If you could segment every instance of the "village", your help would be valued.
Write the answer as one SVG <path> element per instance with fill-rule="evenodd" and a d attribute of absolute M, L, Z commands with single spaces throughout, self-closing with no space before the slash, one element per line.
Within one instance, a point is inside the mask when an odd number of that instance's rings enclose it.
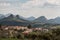
<path fill-rule="evenodd" d="M 32 40 L 36 38 L 38 39 L 39 36 L 43 36 L 43 34 L 49 33 L 48 32 L 51 32 L 52 33 L 52 30 L 56 30 L 57 28 L 56 27 L 43 28 L 43 27 L 37 28 L 37 27 L 36 28 L 31 27 L 31 25 L 28 25 L 28 26 L 6 26 L 5 24 L 4 26 L 0 26 L 0 38 L 11 38 L 12 39 L 12 38 L 15 38 L 16 39 L 16 38 L 20 40 L 24 40 L 26 38 L 30 40 Z M 29 36 L 29 35 L 31 35 Z M 32 37 L 30 38 L 30 37 Z M 48 34 L 49 35 L 49 34 Z M 52 35 L 52 34 L 51 35 Z M 30 39 L 29 38 L 30 38 Z M 32 38 L 32 39 L 31 39 Z"/>
<path fill-rule="evenodd" d="M 23 32 L 21 33 L 29 33 L 35 31 L 49 31 L 49 29 L 40 27 L 41 28 L 34 28 L 30 27 L 32 28 L 25 26 L 27 27 L 23 26 L 1 26 L 2 28 L 2 30 L 22 30 Z"/>

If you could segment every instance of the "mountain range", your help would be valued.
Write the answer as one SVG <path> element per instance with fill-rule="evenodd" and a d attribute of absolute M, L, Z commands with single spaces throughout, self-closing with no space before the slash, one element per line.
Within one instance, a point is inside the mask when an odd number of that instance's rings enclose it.
<path fill-rule="evenodd" d="M 11 14 L 7 15 L 0 14 L 0 24 L 5 25 L 20 25 L 24 26 L 22 25 L 27 26 L 29 24 L 35 25 L 46 24 L 60 24 L 60 17 L 57 17 L 53 19 L 49 19 L 49 21 L 45 16 L 41 16 L 37 18 L 36 18 L 32 16 L 28 18 L 24 18 L 24 17 L 19 15 L 15 15 Z"/>

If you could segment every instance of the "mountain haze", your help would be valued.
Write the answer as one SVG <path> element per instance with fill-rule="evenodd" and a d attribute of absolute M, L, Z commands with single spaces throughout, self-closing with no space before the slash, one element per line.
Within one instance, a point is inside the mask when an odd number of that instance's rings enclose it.
<path fill-rule="evenodd" d="M 40 16 L 42 17 L 38 17 L 38 18 L 33 21 L 35 22 L 46 23 L 47 22 L 47 18 L 44 16 Z"/>
<path fill-rule="evenodd" d="M 7 25 L 26 25 L 26 27 L 29 23 L 30 24 L 37 26 L 40 26 L 42 24 L 60 24 L 60 17 L 57 17 L 53 19 L 49 19 L 49 21 L 45 16 L 41 16 L 37 18 L 36 18 L 32 16 L 28 18 L 24 18 L 24 17 L 19 15 L 15 15 L 11 14 L 6 16 L 7 15 L 4 15 L 0 14 L 0 24 Z"/>
<path fill-rule="evenodd" d="M 28 18 L 27 19 L 27 20 L 32 21 L 36 19 L 36 18 L 32 16 Z"/>

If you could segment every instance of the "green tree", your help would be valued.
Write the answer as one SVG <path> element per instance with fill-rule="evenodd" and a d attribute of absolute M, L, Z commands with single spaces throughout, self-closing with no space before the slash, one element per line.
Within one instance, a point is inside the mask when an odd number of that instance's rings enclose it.
<path fill-rule="evenodd" d="M 27 27 L 30 29 L 32 27 L 30 23 Z"/>

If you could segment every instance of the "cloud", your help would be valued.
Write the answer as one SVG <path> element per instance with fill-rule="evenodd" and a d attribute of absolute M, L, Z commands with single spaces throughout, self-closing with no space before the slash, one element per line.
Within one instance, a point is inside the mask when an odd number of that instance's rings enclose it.
<path fill-rule="evenodd" d="M 7 0 L 3 1 L 5 0 L 0 0 L 0 13 L 6 13 L 4 14 L 9 13 L 13 13 L 23 15 L 25 17 L 33 16 L 37 17 L 41 16 L 45 16 L 49 18 L 56 17 L 56 15 L 59 16 L 60 14 L 60 10 L 59 12 L 60 8 L 60 1 L 58 0 L 28 0 L 24 1 L 20 0 Z"/>
<path fill-rule="evenodd" d="M 23 4 L 22 5 L 23 8 L 27 8 L 37 6 L 43 6 L 43 5 L 45 2 L 45 0 L 32 0 L 30 1 L 29 1 Z"/>
<path fill-rule="evenodd" d="M 47 0 L 47 2 L 53 4 L 60 5 L 60 0 Z"/>
<path fill-rule="evenodd" d="M 8 3 L 7 3 L 3 2 L 5 3 L 0 3 L 0 6 L 3 6 L 1 7 L 6 6 L 10 6 L 12 4 Z"/>
<path fill-rule="evenodd" d="M 23 9 L 27 9 L 25 8 L 29 9 L 27 8 L 38 7 L 57 7 L 58 6 L 59 8 L 60 4 L 60 0 L 0 0 L 0 6 L 10 6 L 10 4 L 14 6 L 14 7 L 17 6 L 18 7 L 19 6 Z M 22 4 L 22 2 L 23 2 L 23 3 Z"/>
<path fill-rule="evenodd" d="M 18 0 L 0 0 L 1 1 L 20 1 Z"/>
<path fill-rule="evenodd" d="M 27 1 L 27 2 L 22 4 L 22 8 L 25 9 L 23 8 L 27 9 L 25 8 L 37 7 L 60 7 L 60 1 L 58 0 L 29 0 L 31 1 Z"/>
<path fill-rule="evenodd" d="M 21 2 L 19 3 L 24 3 L 28 1 L 31 1 L 29 0 L 0 0 L 0 2 L 12 2 L 14 3 L 19 2 L 17 3 Z"/>

